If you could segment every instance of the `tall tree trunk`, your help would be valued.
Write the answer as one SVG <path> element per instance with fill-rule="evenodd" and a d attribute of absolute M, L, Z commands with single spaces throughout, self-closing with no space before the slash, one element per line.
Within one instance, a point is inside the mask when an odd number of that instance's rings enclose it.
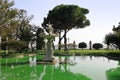
<path fill-rule="evenodd" d="M 109 45 L 107 43 L 107 49 L 109 49 Z"/>
<path fill-rule="evenodd" d="M 67 40 L 66 35 L 67 37 L 66 33 L 67 35 L 67 30 L 65 28 L 64 32 L 65 30 L 64 35 L 64 43 L 65 47 L 64 45 L 64 50 L 67 51 Z"/>
<path fill-rule="evenodd" d="M 67 38 L 66 38 L 66 35 L 69 30 L 64 30 L 64 34 L 61 36 L 61 32 L 62 32 L 62 30 L 60 30 L 60 32 L 59 32 L 59 42 L 58 42 L 58 49 L 61 50 L 61 42 L 64 37 L 64 45 L 66 43 L 67 44 Z M 67 45 L 66 45 L 66 48 L 65 49 L 67 50 Z M 66 39 L 65 38 L 66 38 Z M 66 40 L 66 41 L 65 40 Z"/>
<path fill-rule="evenodd" d="M 58 45 L 58 49 L 61 50 L 61 40 L 62 40 L 61 36 L 61 32 L 59 32 L 59 40 Z"/>

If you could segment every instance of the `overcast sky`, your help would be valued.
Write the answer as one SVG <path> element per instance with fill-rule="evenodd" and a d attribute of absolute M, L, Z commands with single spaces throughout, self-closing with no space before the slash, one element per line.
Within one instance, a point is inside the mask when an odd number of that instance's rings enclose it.
<path fill-rule="evenodd" d="M 75 39 L 76 43 L 84 42 L 89 43 L 90 39 L 92 42 L 92 43 L 96 43 L 97 42 L 102 43 L 104 39 L 104 37 L 107 33 L 112 32 L 113 25 L 116 25 L 117 27 L 119 20 L 120 22 L 120 0 L 14 0 L 15 4 L 15 7 L 19 9 L 23 9 L 27 10 L 28 15 L 34 15 L 34 19 L 32 20 L 32 24 L 34 24 L 40 26 L 43 21 L 43 18 L 47 16 L 49 10 L 51 10 L 56 6 L 62 4 L 70 4 L 79 5 L 77 6 L 89 9 L 89 14 L 87 14 L 87 17 L 90 21 L 91 25 L 87 27 L 82 29 L 72 30 L 69 33 L 68 31 L 67 37 L 70 38 L 70 43 L 74 43 L 73 42 Z M 57 40 L 56 39 L 55 44 L 57 44 Z"/>

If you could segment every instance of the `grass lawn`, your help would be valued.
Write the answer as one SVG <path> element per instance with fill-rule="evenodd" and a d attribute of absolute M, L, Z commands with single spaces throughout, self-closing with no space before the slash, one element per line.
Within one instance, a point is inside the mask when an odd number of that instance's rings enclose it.
<path fill-rule="evenodd" d="M 108 55 L 113 56 L 120 56 L 119 52 L 120 54 L 120 50 L 66 50 L 68 51 L 60 50 L 54 50 L 54 55 L 59 56 L 64 55 L 62 56 L 67 55 L 75 55 L 79 56 L 84 55 L 89 55 L 100 56 L 104 56 Z M 25 51 L 21 53 L 18 53 L 16 50 L 16 52 L 11 50 L 9 51 L 7 56 L 9 57 L 13 57 L 19 55 L 23 54 L 21 55 L 27 55 L 33 53 L 31 51 L 25 52 Z M 43 50 L 36 50 L 35 49 L 34 54 L 38 54 L 43 55 L 45 54 L 45 51 Z M 4 50 L 0 51 L 0 57 L 2 57 L 6 56 L 6 51 L 2 51 Z"/>
<path fill-rule="evenodd" d="M 55 52 L 55 55 L 62 55 L 66 54 L 73 55 L 96 55 L 101 56 L 109 54 L 113 53 L 112 54 L 116 53 L 116 54 L 120 53 L 120 50 L 71 50 L 64 52 L 66 51 L 60 50 L 62 51 L 57 50 L 53 51 Z"/>

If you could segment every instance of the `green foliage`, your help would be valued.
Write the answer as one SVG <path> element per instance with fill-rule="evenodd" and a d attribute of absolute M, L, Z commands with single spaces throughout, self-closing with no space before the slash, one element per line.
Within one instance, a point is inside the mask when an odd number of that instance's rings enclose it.
<path fill-rule="evenodd" d="M 114 34 L 110 33 L 106 35 L 105 38 L 104 43 L 108 45 L 110 45 L 110 42 L 112 42 L 113 37 L 112 39 L 113 35 Z"/>
<path fill-rule="evenodd" d="M 69 29 L 67 30 L 74 28 L 82 28 L 91 24 L 87 24 L 89 23 L 89 19 L 88 21 L 85 15 L 89 13 L 89 10 L 84 8 L 82 8 L 76 5 L 62 5 L 64 4 L 56 6 L 53 10 L 50 10 L 48 15 L 47 18 L 46 17 L 43 23 L 44 27 L 43 25 L 44 28 L 46 24 L 50 21 L 53 25 L 54 29 L 60 29 L 64 30 Z"/>
<path fill-rule="evenodd" d="M 28 44 L 31 40 L 33 36 L 33 31 L 32 30 L 33 28 L 32 28 L 33 26 L 30 24 L 30 21 L 32 19 L 33 16 L 30 16 L 31 17 L 27 16 L 27 13 L 25 10 L 21 9 L 19 10 L 13 7 L 14 6 L 14 1 L 9 1 L 9 0 L 0 0 L 0 4 L 1 6 L 0 6 L 0 37 L 2 37 L 2 41 L 4 44 L 6 44 L 5 41 L 7 41 L 7 37 L 10 41 L 6 43 L 9 45 L 9 49 L 11 49 L 12 48 L 13 49 L 14 48 L 14 49 L 18 49 L 18 42 L 19 42 L 19 49 L 24 50 L 25 48 L 23 48 L 23 45 L 25 45 L 26 46 L 27 45 L 27 48 L 28 48 Z M 6 48 L 6 45 L 2 45 L 2 49 L 5 49 Z M 12 41 L 12 40 L 20 40 L 16 42 L 16 41 Z M 21 42 L 24 42 L 24 43 L 21 43 Z M 20 43 L 19 41 L 21 41 Z M 9 42 L 11 42 L 10 44 Z M 17 43 L 16 45 L 15 43 Z M 22 45 L 20 46 L 20 45 Z M 24 42 L 25 41 L 25 42 Z M 27 43 L 27 44 L 26 43 Z"/>
<path fill-rule="evenodd" d="M 6 52 L 7 51 L 0 51 L 0 57 L 4 58 L 7 57 L 13 57 L 14 55 L 12 54 L 17 52 L 14 50 L 8 50 L 7 54 L 8 53 L 7 55 Z"/>
<path fill-rule="evenodd" d="M 35 25 L 31 25 L 30 23 L 30 19 L 31 20 L 33 16 L 29 16 L 31 17 L 27 16 L 27 12 L 24 10 L 18 10 L 18 12 L 17 17 L 16 17 L 18 22 L 17 25 L 16 32 L 15 33 L 15 37 L 21 40 L 22 41 L 24 41 L 29 42 L 33 36 L 33 30 L 32 30 L 34 26 Z"/>
<path fill-rule="evenodd" d="M 105 44 L 109 45 L 112 44 L 116 44 L 119 48 L 120 42 L 119 43 L 120 38 L 120 34 L 114 33 L 110 33 L 105 36 L 105 41 L 104 39 Z"/>
<path fill-rule="evenodd" d="M 107 71 L 106 70 L 107 78 L 109 80 L 119 80 L 120 78 L 120 67 L 116 68 L 113 68 Z"/>
<path fill-rule="evenodd" d="M 27 28 L 27 29 L 22 30 L 19 36 L 21 36 L 18 38 L 22 41 L 26 41 L 25 42 L 29 43 L 33 36 L 33 34 L 30 29 Z"/>
<path fill-rule="evenodd" d="M 120 58 L 120 51 L 116 52 L 118 51 L 114 52 L 110 52 L 106 54 L 106 56 L 116 58 Z"/>
<path fill-rule="evenodd" d="M 97 49 L 103 48 L 103 45 L 100 43 L 94 43 L 93 46 L 93 48 L 99 50 Z"/>
<path fill-rule="evenodd" d="M 8 50 L 10 49 L 11 50 L 17 50 L 22 51 L 20 50 L 25 50 L 25 49 L 27 45 L 27 43 L 23 41 L 13 40 L 8 40 L 10 41 L 6 41 L 2 42 L 2 45 L 3 49 L 6 49 L 7 46 Z"/>
<path fill-rule="evenodd" d="M 88 45 L 84 42 L 80 42 L 82 43 L 79 43 L 78 47 L 81 48 L 82 48 L 82 51 L 84 47 L 85 49 L 87 46 Z"/>
<path fill-rule="evenodd" d="M 12 7 L 14 4 L 14 2 L 13 1 L 5 0 L 0 0 L 0 36 L 4 37 L 5 36 L 9 36 L 13 33 L 11 32 L 14 32 L 15 27 L 13 26 L 14 20 L 17 14 L 17 9 L 12 8 Z M 12 29 L 12 30 L 11 31 L 11 29 Z"/>
<path fill-rule="evenodd" d="M 43 49 L 45 44 L 43 36 L 42 38 L 40 34 L 45 32 L 43 30 L 42 28 L 38 28 L 38 29 L 36 33 L 36 38 L 37 36 L 36 43 L 36 49 L 38 50 L 42 50 Z"/>
<path fill-rule="evenodd" d="M 113 28 L 114 33 L 110 33 L 105 36 L 105 38 L 104 42 L 109 46 L 111 44 L 115 47 L 120 49 L 120 25 L 118 25 L 115 29 L 115 25 Z M 119 22 L 119 24 L 120 24 L 120 23 Z"/>
<path fill-rule="evenodd" d="M 67 37 L 66 39 L 67 33 L 68 31 L 74 28 L 76 29 L 81 28 L 83 28 L 90 25 L 90 21 L 86 18 L 86 14 L 90 13 L 89 12 L 89 10 L 84 8 L 82 8 L 76 5 L 64 5 L 63 4 L 56 6 L 56 7 L 49 11 L 47 18 L 44 18 L 44 21 L 42 25 L 44 28 L 48 26 L 45 25 L 48 24 L 50 22 L 52 25 L 53 23 L 53 29 L 54 27 L 55 31 L 58 31 L 60 35 L 59 38 L 59 45 L 62 45 L 60 44 L 62 39 L 64 38 L 65 50 L 67 50 Z M 62 31 L 64 31 L 64 32 L 63 36 L 61 36 Z"/>

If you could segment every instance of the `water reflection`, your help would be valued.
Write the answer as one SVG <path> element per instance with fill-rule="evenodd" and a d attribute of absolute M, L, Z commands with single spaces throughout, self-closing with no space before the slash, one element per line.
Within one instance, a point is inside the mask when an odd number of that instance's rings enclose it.
<path fill-rule="evenodd" d="M 6 69 L 7 67 L 7 57 L 6 59 Z"/>
<path fill-rule="evenodd" d="M 37 80 L 37 71 L 35 67 L 34 69 L 30 74 L 30 80 Z"/>
<path fill-rule="evenodd" d="M 13 80 L 17 80 L 15 79 L 22 80 L 75 80 L 73 79 L 82 80 L 115 80 L 110 77 L 113 75 L 110 75 L 117 72 L 120 76 L 120 73 L 117 71 L 120 71 L 120 68 L 118 64 L 120 64 L 120 62 L 112 60 L 108 60 L 108 59 L 104 57 L 86 56 L 74 56 L 66 57 L 61 56 L 63 57 L 56 57 L 56 61 L 54 65 L 50 64 L 45 65 L 41 64 L 38 65 L 38 64 L 30 66 L 31 63 L 27 64 L 20 64 L 19 65 L 20 61 L 19 59 L 14 59 L 13 63 L 9 64 L 9 59 L 3 59 L 2 62 L 3 63 L 2 66 L 0 65 L 0 79 L 7 80 L 5 79 Z M 30 57 L 28 61 L 35 62 L 36 60 L 36 58 L 34 58 L 31 60 L 30 61 Z M 0 60 L 0 64 L 1 64 L 1 58 Z M 107 73 L 107 78 L 106 76 Z M 16 64 L 13 64 L 14 63 Z"/>
<path fill-rule="evenodd" d="M 89 77 L 93 80 L 106 80 L 106 73 L 105 75 L 106 71 L 107 70 L 111 68 L 117 67 L 117 61 L 109 60 L 107 58 L 103 57 L 99 57 L 95 56 L 97 57 L 94 56 L 90 57 L 92 56 L 87 56 L 81 57 L 77 56 L 76 59 L 77 64 L 75 66 L 71 66 L 70 69 L 71 72 L 76 73 L 83 74 Z"/>
<path fill-rule="evenodd" d="M 29 58 L 29 61 L 30 67 L 35 66 L 36 66 L 36 56 L 32 59 L 31 55 Z"/>
<path fill-rule="evenodd" d="M 39 77 L 39 79 L 37 80 L 42 80 L 43 76 L 45 76 L 46 69 L 46 65 L 45 64 L 43 71 Z"/>
<path fill-rule="evenodd" d="M 1 58 L 0 61 L 0 79 L 2 76 L 1 65 Z"/>
<path fill-rule="evenodd" d="M 82 74 L 76 74 L 70 71 L 70 66 L 72 65 L 68 64 L 59 64 L 59 67 L 55 67 L 55 65 L 53 65 L 54 67 L 54 71 L 52 76 L 53 80 L 55 79 L 56 80 L 75 80 L 73 79 L 82 80 L 92 80 L 86 76 Z M 46 78 L 46 80 L 47 80 L 47 79 Z"/>

